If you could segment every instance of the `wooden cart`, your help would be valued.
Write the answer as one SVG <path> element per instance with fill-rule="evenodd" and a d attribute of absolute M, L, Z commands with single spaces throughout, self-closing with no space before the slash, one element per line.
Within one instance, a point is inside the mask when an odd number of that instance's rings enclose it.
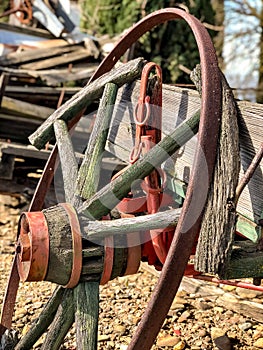
<path fill-rule="evenodd" d="M 158 11 L 143 19 L 126 34 L 112 52 L 102 63 L 88 84 L 50 116 L 30 137 L 30 142 L 39 149 L 43 149 L 47 143 L 55 139 L 56 143 L 48 159 L 28 212 L 21 214 L 15 257 L 2 310 L 1 331 L 4 337 L 8 337 L 19 279 L 26 281 L 49 280 L 59 285 L 37 320 L 27 334 L 20 340 L 14 349 L 30 349 L 51 324 L 42 349 L 58 349 L 75 319 L 76 325 L 77 349 L 96 349 L 99 295 L 99 286 L 116 277 L 137 272 L 141 259 L 162 270 L 157 287 L 128 349 L 150 349 L 173 300 L 184 274 L 196 278 L 224 280 L 251 277 L 255 288 L 260 288 L 263 265 L 262 241 L 263 183 L 263 139 L 262 135 L 263 109 L 261 105 L 235 100 L 229 87 L 218 67 L 214 49 L 205 28 L 193 17 L 182 10 L 173 8 Z M 139 58 L 112 70 L 113 66 L 131 44 L 143 33 L 159 23 L 181 18 L 191 26 L 199 48 L 201 63 L 191 74 L 197 90 L 161 85 L 161 74 L 158 67 Z M 89 103 L 100 98 L 94 126 L 82 156 L 77 158 L 72 144 L 73 130 Z M 63 193 L 55 206 L 43 209 L 44 200 L 54 175 L 59 183 L 63 182 Z M 101 166 L 105 150 L 127 165 L 122 169 L 112 169 L 112 178 L 106 179 Z M 61 165 L 61 176 L 56 173 L 59 161 Z"/>

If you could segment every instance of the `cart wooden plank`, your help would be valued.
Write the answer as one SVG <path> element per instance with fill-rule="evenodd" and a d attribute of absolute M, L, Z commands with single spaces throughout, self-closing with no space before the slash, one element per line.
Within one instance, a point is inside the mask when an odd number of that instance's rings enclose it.
<path fill-rule="evenodd" d="M 106 148 L 112 153 L 122 160 L 128 162 L 130 153 L 133 146 L 135 132 L 134 117 L 133 112 L 138 100 L 140 83 L 139 81 L 132 84 L 126 85 L 119 90 Z M 239 112 L 240 144 L 241 164 L 240 179 L 249 165 L 263 140 L 263 105 L 244 101 L 237 101 Z M 167 85 L 163 85 L 162 131 L 163 135 L 169 134 L 180 123 L 191 116 L 200 109 L 200 98 L 198 93 L 194 90 Z M 263 208 L 263 160 L 260 164 L 249 183 L 243 192 L 238 203 L 237 209 L 240 214 L 256 223 L 262 218 Z M 195 135 L 191 140 L 163 165 L 170 175 L 170 186 L 177 186 L 178 180 L 187 184 L 194 157 L 194 153 L 198 139 Z M 254 227 L 257 232 L 252 240 L 256 241 L 259 234 L 259 227 Z M 239 227 L 242 226 L 245 221 L 239 221 Z"/>

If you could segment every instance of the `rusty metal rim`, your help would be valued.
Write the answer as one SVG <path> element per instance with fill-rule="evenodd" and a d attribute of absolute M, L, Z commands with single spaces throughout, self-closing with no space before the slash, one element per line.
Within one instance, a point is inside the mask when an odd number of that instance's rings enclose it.
<path fill-rule="evenodd" d="M 15 305 L 16 297 L 20 279 L 19 276 L 17 266 L 17 254 L 15 254 L 14 260 L 13 260 L 11 269 L 5 294 L 3 302 L 3 304 L 1 312 L 0 335 L 0 340 L 6 329 L 10 329 L 12 325 L 12 317 Z"/>
<path fill-rule="evenodd" d="M 173 299 L 178 289 L 193 246 L 201 225 L 204 204 L 200 215 L 190 229 L 187 228 L 187 222 L 191 215 L 191 202 L 194 192 L 199 194 L 205 188 L 198 188 L 202 182 L 202 153 L 204 154 L 206 161 L 208 173 L 208 188 L 205 189 L 207 194 L 212 178 L 215 163 L 218 137 L 221 117 L 221 86 L 220 77 L 216 54 L 211 40 L 207 31 L 199 21 L 191 15 L 177 8 L 169 8 L 157 11 L 145 17 L 130 29 L 117 44 L 113 50 L 103 61 L 89 81 L 94 80 L 112 68 L 117 61 L 134 42 L 138 40 L 140 36 L 157 25 L 167 21 L 181 18 L 185 20 L 191 28 L 197 43 L 200 55 L 202 78 L 202 93 L 201 110 L 199 130 L 199 144 L 195 154 L 195 165 L 192 171 L 182 211 L 169 252 L 160 277 L 154 292 L 136 332 L 128 348 L 130 350 L 150 349 L 159 331 L 166 316 Z"/>
<path fill-rule="evenodd" d="M 199 138 L 200 144 L 195 156 L 196 161 L 194 171 L 192 172 L 183 208 L 183 212 L 179 220 L 174 238 L 160 278 L 138 329 L 128 349 L 149 350 L 157 335 L 180 283 L 196 236 L 201 224 L 202 214 L 198 219 L 193 227 L 188 231 L 184 232 L 184 226 L 187 219 L 190 204 L 194 189 L 198 188 L 199 181 L 202 180 L 198 175 L 202 150 L 204 150 L 207 160 L 210 182 L 212 176 L 214 167 L 219 126 L 221 115 L 221 88 L 216 57 L 211 40 L 206 30 L 197 19 L 181 10 L 174 8 L 169 8 L 154 12 L 154 13 L 145 17 L 133 27 L 127 33 L 120 41 L 113 50 L 102 62 L 92 77 L 89 82 L 93 81 L 100 76 L 112 69 L 112 68 L 118 60 L 133 43 L 138 40 L 141 35 L 157 25 L 167 21 L 182 18 L 189 24 L 193 31 L 198 45 L 201 60 L 202 82 L 202 97 L 201 114 L 199 132 Z M 30 210 L 41 210 L 45 194 L 53 177 L 57 147 L 55 147 L 49 159 L 32 201 Z M 17 286 L 14 292 L 9 284 L 5 298 L 5 304 L 8 300 L 8 296 L 11 292 L 16 294 Z M 13 316 L 9 309 L 9 315 L 5 314 L 1 319 L 1 325 L 4 324 L 2 320 Z M 77 122 L 81 116 L 81 112 L 74 120 L 73 123 Z M 178 264 L 178 251 L 181 255 L 182 260 Z M 10 273 L 10 278 L 15 275 L 15 271 Z M 161 296 L 166 294 L 166 299 Z M 214 109 L 217 113 L 212 113 Z M 169 288 L 165 287 L 169 284 Z"/>
<path fill-rule="evenodd" d="M 71 229 L 72 237 L 72 248 L 73 254 L 72 258 L 73 260 L 72 265 L 72 269 L 70 278 L 66 285 L 62 286 L 65 288 L 74 288 L 78 283 L 80 278 L 82 267 L 82 239 L 80 227 L 78 217 L 76 212 L 72 205 L 68 203 L 59 203 L 59 207 L 60 205 L 66 212 L 67 213 Z"/>

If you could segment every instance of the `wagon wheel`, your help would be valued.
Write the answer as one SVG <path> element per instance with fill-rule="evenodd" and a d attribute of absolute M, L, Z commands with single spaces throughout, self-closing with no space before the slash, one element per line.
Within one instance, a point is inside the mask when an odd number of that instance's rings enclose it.
<path fill-rule="evenodd" d="M 77 123 L 87 105 L 87 99 L 100 97 L 103 89 L 100 84 L 106 85 L 101 103 L 105 106 L 113 105 L 117 87 L 123 83 L 116 74 L 110 80 L 101 74 L 107 73 L 131 45 L 143 34 L 155 26 L 168 20 L 183 19 L 189 24 L 197 41 L 201 61 L 202 83 L 202 101 L 201 105 L 198 146 L 195 157 L 195 165 L 192 172 L 183 206 L 170 249 L 157 285 L 136 333 L 128 349 L 150 349 L 164 320 L 181 281 L 202 220 L 202 214 L 197 215 L 195 222 L 189 226 L 188 222 L 195 213 L 196 205 L 200 206 L 199 198 L 208 192 L 207 185 L 202 187 L 202 160 L 205 156 L 209 180 L 211 181 L 214 166 L 221 112 L 221 91 L 220 76 L 215 53 L 211 40 L 206 30 L 196 18 L 177 8 L 169 8 L 155 12 L 138 22 L 120 41 L 113 51 L 105 58 L 85 89 L 85 94 L 81 93 L 74 97 L 52 115 L 49 119 L 30 140 L 40 149 L 55 132 L 57 144 L 50 156 L 30 207 L 32 212 L 41 210 L 47 190 L 52 180 L 56 165 L 56 156 L 59 151 L 63 174 L 66 199 L 71 204 L 60 204 L 54 208 L 46 209 L 45 217 L 49 216 L 48 226 L 56 226 L 58 214 L 64 221 L 67 233 L 71 233 L 74 256 L 67 280 L 59 281 L 71 289 L 57 288 L 39 319 L 32 329 L 19 343 L 15 349 L 30 348 L 46 329 L 54 316 L 54 308 L 71 306 L 73 298 L 77 309 L 75 313 L 77 333 L 77 344 L 79 349 L 95 349 L 98 313 L 98 294 L 99 278 L 88 277 L 93 282 L 78 283 L 81 272 L 81 245 L 79 221 L 75 211 L 78 210 L 79 217 L 84 215 L 90 219 L 101 219 L 129 192 L 132 182 L 136 179 L 145 177 L 154 169 L 152 160 L 154 155 L 161 164 L 185 142 L 193 136 L 189 134 L 189 127 L 197 133 L 199 117 L 195 116 L 182 124 L 168 137 L 164 138 L 160 143 L 135 163 L 123 174 L 95 194 L 94 158 L 87 152 L 79 171 L 77 166 L 74 153 L 67 130 Z M 28 261 L 28 235 L 37 216 L 44 227 L 43 212 L 25 214 L 21 216 L 19 246 L 13 266 L 2 313 L 1 331 L 11 327 L 11 320 L 19 278 L 17 271 L 17 262 L 19 253 Z M 75 318 L 72 310 L 72 317 L 65 318 L 62 311 L 56 317 L 51 328 L 56 334 L 54 338 L 48 334 L 45 349 L 57 349 Z M 126 80 L 138 78 L 138 68 L 142 69 L 142 59 L 127 64 L 128 70 L 122 73 Z M 42 266 L 37 260 L 35 268 L 46 267 L 41 272 L 41 278 L 47 274 L 47 251 L 43 252 Z M 86 254 L 97 257 L 97 263 L 103 254 L 102 250 L 97 247 L 88 248 Z M 94 132 L 99 142 L 90 141 L 87 149 L 91 149 L 91 142 L 99 149 L 97 154 L 99 154 L 104 141 Z M 83 182 L 83 170 L 91 173 L 90 184 Z M 81 179 L 83 187 L 76 189 L 73 185 L 76 178 Z M 95 268 L 97 275 L 101 275 L 101 270 Z M 193 194 L 197 203 L 192 202 Z M 43 240 L 50 239 L 44 235 Z M 110 108 L 106 114 L 110 115 Z M 179 140 L 178 144 L 173 140 Z M 106 263 L 104 270 L 108 268 Z M 164 292 L 166 297 L 162 298 Z"/>

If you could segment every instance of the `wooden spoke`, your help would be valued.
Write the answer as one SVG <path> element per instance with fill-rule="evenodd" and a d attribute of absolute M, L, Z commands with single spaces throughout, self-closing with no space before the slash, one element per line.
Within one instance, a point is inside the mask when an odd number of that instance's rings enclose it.
<path fill-rule="evenodd" d="M 134 232 L 165 228 L 176 226 L 181 212 L 181 208 L 177 209 L 173 209 L 155 213 L 156 214 L 150 214 L 146 216 L 139 216 L 135 217 L 112 220 L 96 221 L 91 221 L 86 218 L 81 216 L 81 220 L 82 232 L 83 238 L 91 240 L 95 240 L 99 239 L 101 240 L 110 235 L 116 236 Z"/>
<path fill-rule="evenodd" d="M 119 87 L 128 82 L 132 81 L 140 76 L 144 61 L 141 57 L 125 64 L 114 70 L 102 76 L 92 83 L 84 87 L 69 100 L 65 103 L 50 116 L 29 138 L 32 144 L 39 149 L 43 148 L 50 139 L 54 137 L 53 124 L 56 120 L 61 119 L 68 122 L 75 118 L 80 113 L 94 100 L 101 97 L 105 85 L 110 82 L 114 83 Z"/>
<path fill-rule="evenodd" d="M 79 208 L 79 212 L 92 219 L 94 218 L 99 219 L 104 215 L 108 214 L 110 210 L 116 206 L 122 198 L 126 196 L 130 190 L 132 182 L 137 179 L 142 179 L 151 173 L 155 168 L 159 166 L 197 133 L 199 124 L 200 113 L 198 111 L 196 114 L 181 124 L 168 136 L 167 136 L 150 150 L 146 155 L 131 166 L 127 168 L 127 170 L 114 180 L 99 191 L 91 198 L 83 203 L 83 205 Z"/>
<path fill-rule="evenodd" d="M 91 134 L 83 162 L 78 175 L 77 184 L 77 194 L 74 199 L 75 205 L 78 208 L 77 198 L 78 200 L 78 193 L 81 198 L 87 199 L 96 193 L 98 186 L 98 180 L 100 171 L 102 155 L 104 151 L 112 114 L 112 110 L 116 97 L 118 88 L 116 84 L 108 83 L 105 87 L 96 118 L 95 124 Z M 96 350 L 97 346 L 98 321 L 99 313 L 99 281 L 97 282 L 90 282 L 80 283 L 74 290 L 74 298 L 76 310 L 75 313 L 75 318 L 77 330 L 76 336 L 77 338 L 77 345 L 79 349 Z"/>
<path fill-rule="evenodd" d="M 36 342 L 47 329 L 52 322 L 59 306 L 62 298 L 65 291 L 62 287 L 57 287 L 51 298 L 50 298 L 48 302 L 45 306 L 40 315 L 30 329 L 26 334 L 19 342 L 16 346 L 17 350 L 27 349 L 31 349 Z"/>
<path fill-rule="evenodd" d="M 56 313 L 56 316 L 50 327 L 49 331 L 41 348 L 43 350 L 58 350 L 74 321 L 74 312 L 73 293 L 72 289 L 66 289 L 61 300 Z"/>
<path fill-rule="evenodd" d="M 90 136 L 89 142 L 85 152 L 85 155 L 78 174 L 77 183 L 77 187 L 73 204 L 77 209 L 81 203 L 77 200 L 80 198 L 88 199 L 97 192 L 100 173 L 101 159 L 104 151 L 112 115 L 112 113 L 117 94 L 118 86 L 113 83 L 108 83 L 105 87 L 104 93 L 99 107 L 92 132 Z"/>
<path fill-rule="evenodd" d="M 68 130 L 66 123 L 62 120 L 56 120 L 54 123 L 54 130 L 58 147 L 60 160 L 62 171 L 64 186 L 65 196 L 66 202 L 72 203 L 75 192 L 76 186 L 76 181 L 78 170 L 78 166 L 74 152 L 73 146 L 69 135 Z"/>

